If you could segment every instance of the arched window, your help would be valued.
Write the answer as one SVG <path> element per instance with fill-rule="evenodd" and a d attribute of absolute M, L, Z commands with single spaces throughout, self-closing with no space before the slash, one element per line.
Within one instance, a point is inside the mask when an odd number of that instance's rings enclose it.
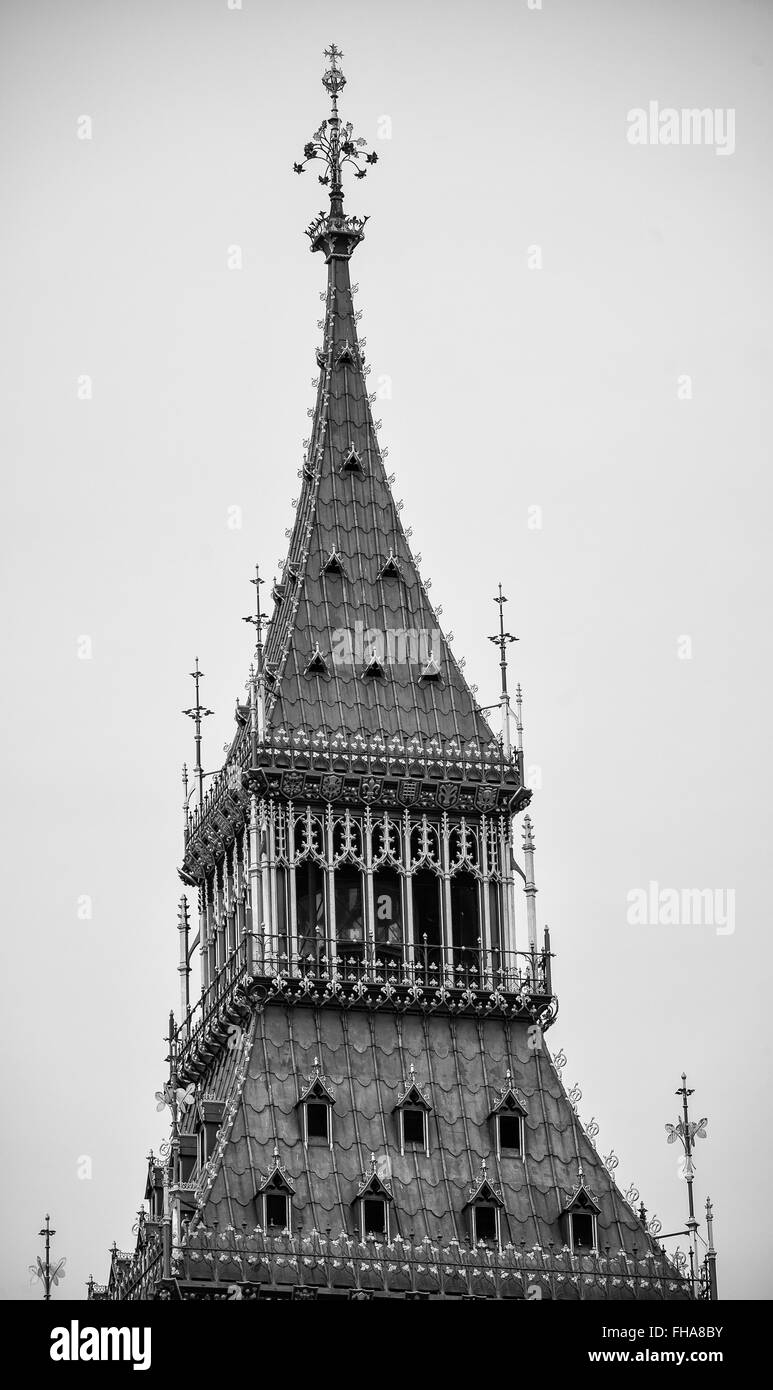
<path fill-rule="evenodd" d="M 501 913 L 501 883 L 495 880 L 490 880 L 488 885 L 489 927 L 490 936 L 488 960 L 487 961 L 488 971 L 494 985 L 500 983 L 499 973 L 502 962 L 501 950 L 502 944 Z"/>
<path fill-rule="evenodd" d="M 287 869 L 280 864 L 276 869 L 276 939 L 275 946 L 280 959 L 288 955 L 288 934 L 290 913 L 289 908 L 289 890 Z"/>
<path fill-rule="evenodd" d="M 383 867 L 374 874 L 373 884 L 374 888 L 375 939 L 378 956 L 400 956 L 403 941 L 402 892 L 401 876 L 393 868 Z"/>
<path fill-rule="evenodd" d="M 467 968 L 477 965 L 480 931 L 478 883 L 473 875 L 464 870 L 451 877 L 451 903 L 453 959 L 454 970 L 458 967 Z"/>
<path fill-rule="evenodd" d="M 318 960 L 325 952 L 325 892 L 324 873 L 318 864 L 312 859 L 308 859 L 295 869 L 296 905 L 299 954 L 306 959 L 312 957 Z"/>
<path fill-rule="evenodd" d="M 441 967 L 442 949 L 441 880 L 431 869 L 425 867 L 414 870 L 411 881 L 413 920 L 416 965 L 421 969 L 437 970 Z"/>
<path fill-rule="evenodd" d="M 362 955 L 365 941 L 364 918 L 363 882 L 361 871 L 352 864 L 344 863 L 337 867 L 334 874 L 335 896 L 335 920 L 336 940 L 339 956 Z"/>

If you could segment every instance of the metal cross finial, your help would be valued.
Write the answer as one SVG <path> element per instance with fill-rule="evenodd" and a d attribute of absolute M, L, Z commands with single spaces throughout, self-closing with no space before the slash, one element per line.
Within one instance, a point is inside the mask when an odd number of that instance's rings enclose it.
<path fill-rule="evenodd" d="M 203 804 L 203 770 L 201 760 L 201 727 L 203 719 L 213 714 L 212 710 L 201 705 L 200 697 L 200 681 L 204 674 L 199 668 L 198 657 L 195 657 L 195 671 L 190 673 L 195 683 L 195 706 L 181 711 L 194 721 L 196 760 L 194 770 L 198 782 L 199 798 L 199 806 Z"/>
<path fill-rule="evenodd" d="M 324 50 L 324 56 L 330 60 L 331 69 L 336 70 L 337 66 L 337 60 L 344 56 L 343 51 L 339 49 L 335 43 L 331 43 L 330 48 Z"/>

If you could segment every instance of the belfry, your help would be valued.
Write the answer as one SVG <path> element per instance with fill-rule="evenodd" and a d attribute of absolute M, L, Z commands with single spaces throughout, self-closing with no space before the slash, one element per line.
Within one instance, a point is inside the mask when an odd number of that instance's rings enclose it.
<path fill-rule="evenodd" d="M 538 931 L 530 791 L 525 785 L 521 686 L 510 704 L 503 589 L 498 591 L 501 730 L 491 728 L 428 594 L 379 445 L 349 266 L 368 219 L 344 210 L 343 174 L 362 180 L 378 158 L 339 116 L 343 54 L 332 44 L 323 81 L 331 107 L 294 169 L 319 160 L 330 205 L 307 228 L 311 249 L 324 257 L 326 276 L 315 404 L 286 560 L 270 591 L 255 572 L 254 662 L 223 767 L 204 774 L 199 664 L 194 669 L 196 764 L 186 801 L 179 915 L 180 1010 L 169 1026 L 168 1080 L 156 1100 L 170 1113 L 170 1137 L 159 1156 L 150 1155 L 135 1250 L 114 1252 L 107 1286 L 90 1286 L 90 1297 L 119 1299 L 690 1298 L 702 1295 L 701 1275 L 669 1257 L 583 1126 L 545 1039 L 557 1013 L 550 934 Z"/>

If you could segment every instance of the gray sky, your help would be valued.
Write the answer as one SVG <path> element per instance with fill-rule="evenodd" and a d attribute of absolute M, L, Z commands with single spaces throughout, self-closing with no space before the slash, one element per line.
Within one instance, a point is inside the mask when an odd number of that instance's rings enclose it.
<path fill-rule="evenodd" d="M 623 1191 L 633 1179 L 667 1231 L 682 1225 L 687 1197 L 665 1134 L 683 1068 L 710 1128 L 697 1153 L 697 1198 L 714 1200 L 722 1296 L 771 1296 L 770 1254 L 758 1234 L 760 1173 L 769 1165 L 768 931 L 770 814 L 763 759 L 769 747 L 770 480 L 762 439 L 770 438 L 771 8 L 760 0 L 563 0 L 377 5 L 371 1 L 228 6 L 224 0 L 8 0 L 2 5 L 2 455 L 8 471 L 0 553 L 5 599 L 3 1097 L 7 1143 L 0 1295 L 37 1298 L 27 1274 L 48 1209 L 69 1271 L 61 1293 L 79 1297 L 89 1273 L 105 1280 L 110 1242 L 129 1248 L 148 1150 L 165 1136 L 152 1094 L 163 1081 L 166 1014 L 176 1003 L 176 908 L 181 847 L 180 764 L 192 754 L 189 671 L 198 652 L 205 675 L 207 767 L 218 766 L 249 663 L 253 563 L 273 574 L 284 551 L 308 421 L 324 266 L 301 233 L 324 201 L 313 172 L 298 180 L 291 165 L 325 113 L 321 51 L 333 39 L 345 50 L 343 115 L 379 150 L 380 164 L 346 201 L 372 218 L 352 266 L 373 377 L 390 376 L 393 394 L 375 408 L 424 571 L 484 704 L 497 696 L 495 584 L 505 584 L 508 626 L 520 636 L 511 671 L 524 684 L 527 760 L 542 776 L 534 801 L 539 919 L 552 927 L 560 1018 L 548 1041 L 569 1054 L 564 1080 L 582 1086 L 581 1117 L 598 1119 L 600 1152 L 616 1151 Z M 707 146 L 631 146 L 626 113 L 649 104 L 734 110 L 736 152 L 724 158 Z M 627 924 L 627 894 L 653 881 L 665 888 L 735 890 L 735 928 Z M 230 246 L 242 247 L 243 270 L 226 268 Z M 80 895 L 93 899 L 92 919 L 78 918 Z M 92 377 L 92 399 L 78 399 L 80 377 Z M 91 117 L 92 139 L 78 139 L 80 116 Z"/>

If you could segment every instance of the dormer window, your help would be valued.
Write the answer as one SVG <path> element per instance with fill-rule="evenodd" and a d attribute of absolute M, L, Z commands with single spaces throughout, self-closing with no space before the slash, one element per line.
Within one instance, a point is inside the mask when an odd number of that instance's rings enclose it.
<path fill-rule="evenodd" d="M 520 1093 L 513 1084 L 511 1072 L 507 1070 L 506 1081 L 489 1116 L 493 1126 L 498 1160 L 522 1156 L 524 1152 L 526 1110 Z"/>
<path fill-rule="evenodd" d="M 367 1198 L 361 1203 L 362 1213 L 362 1238 L 366 1239 L 370 1237 L 388 1237 L 388 1210 L 386 1201 L 378 1198 Z"/>
<path fill-rule="evenodd" d="M 329 1142 L 329 1117 L 330 1113 L 329 1106 L 321 1102 L 306 1102 L 306 1133 L 307 1141 L 317 1139 L 323 1140 L 325 1144 Z"/>
<path fill-rule="evenodd" d="M 497 1117 L 498 1129 L 498 1147 L 500 1155 L 509 1152 L 517 1154 L 522 1153 L 522 1120 L 519 1115 L 511 1114 L 501 1114 Z"/>
<path fill-rule="evenodd" d="M 217 1133 L 224 1114 L 224 1103 L 203 1098 L 198 1102 L 197 1113 L 197 1162 L 200 1171 L 204 1166 L 214 1151 Z"/>
<path fill-rule="evenodd" d="M 425 1115 L 423 1110 L 406 1107 L 402 1111 L 403 1143 L 405 1147 L 418 1147 L 424 1149 L 426 1145 L 425 1128 Z"/>
<path fill-rule="evenodd" d="M 579 1182 L 561 1214 L 565 1240 L 573 1253 L 584 1254 L 598 1249 L 598 1234 L 597 1221 L 600 1210 L 593 1193 L 586 1185 L 581 1163 L 579 1169 Z"/>
<path fill-rule="evenodd" d="M 280 1192 L 273 1192 L 264 1194 L 265 1210 L 265 1216 L 264 1225 L 266 1230 L 275 1229 L 282 1231 L 289 1228 L 289 1205 L 287 1196 Z"/>
<path fill-rule="evenodd" d="M 324 574 L 331 574 L 346 575 L 341 557 L 337 550 L 333 549 L 323 565 L 321 571 Z"/>
<path fill-rule="evenodd" d="M 292 1229 L 292 1198 L 294 1194 L 294 1188 L 283 1164 L 280 1163 L 278 1150 L 275 1146 L 273 1153 L 273 1165 L 257 1193 L 258 1217 L 265 1230 L 275 1234 Z"/>
<path fill-rule="evenodd" d="M 483 1159 L 479 1174 L 470 1187 L 468 1200 L 465 1205 L 471 1242 L 475 1246 L 480 1244 L 500 1248 L 502 1243 L 501 1224 L 501 1215 L 504 1204 L 498 1189 L 489 1181 L 486 1160 Z"/>
<path fill-rule="evenodd" d="M 338 366 L 343 365 L 353 366 L 355 363 L 355 354 L 353 349 L 347 340 L 344 346 L 339 353 L 336 360 Z"/>
<path fill-rule="evenodd" d="M 312 1073 L 302 1091 L 296 1104 L 299 1113 L 303 1142 L 307 1145 L 319 1145 L 332 1146 L 332 1109 L 335 1102 L 332 1090 L 321 1072 L 318 1060 L 315 1056 Z"/>
<path fill-rule="evenodd" d="M 431 1110 L 431 1106 L 422 1088 L 417 1083 L 414 1065 L 411 1064 L 408 1080 L 404 1084 L 393 1111 L 397 1118 L 398 1135 L 401 1156 L 405 1154 L 406 1150 L 421 1151 L 429 1155 L 428 1117 Z"/>
<path fill-rule="evenodd" d="M 319 647 L 319 643 L 315 643 L 315 648 L 305 669 L 304 675 L 324 675 L 328 674 L 328 668 L 327 663 Z"/>
<path fill-rule="evenodd" d="M 389 555 L 382 565 L 378 573 L 378 578 L 400 578 L 401 572 L 398 563 L 391 549 Z"/>
<path fill-rule="evenodd" d="M 362 679 L 385 679 L 385 670 L 383 665 L 377 654 L 375 647 L 373 647 L 370 658 L 362 674 Z"/>
<path fill-rule="evenodd" d="M 364 475 L 364 470 L 361 457 L 352 443 L 341 464 L 341 472 L 345 474 L 355 474 Z"/>
<path fill-rule="evenodd" d="M 440 668 L 431 651 L 429 657 L 423 668 L 419 677 L 419 683 L 423 682 L 431 684 L 439 683 L 441 679 L 441 672 Z"/>
<path fill-rule="evenodd" d="M 593 1214 L 577 1210 L 571 1213 L 571 1248 L 575 1251 L 587 1251 L 596 1248 L 595 1221 Z"/>
<path fill-rule="evenodd" d="M 498 1229 L 498 1211 L 495 1206 L 484 1203 L 478 1203 L 473 1209 L 474 1244 L 499 1245 Z"/>
<path fill-rule="evenodd" d="M 389 1243 L 390 1238 L 390 1208 L 393 1199 L 388 1186 L 378 1175 L 376 1157 L 372 1152 L 369 1172 L 364 1175 L 356 1196 L 352 1204 L 355 1209 L 359 1236 L 361 1240 L 373 1238 Z"/>

